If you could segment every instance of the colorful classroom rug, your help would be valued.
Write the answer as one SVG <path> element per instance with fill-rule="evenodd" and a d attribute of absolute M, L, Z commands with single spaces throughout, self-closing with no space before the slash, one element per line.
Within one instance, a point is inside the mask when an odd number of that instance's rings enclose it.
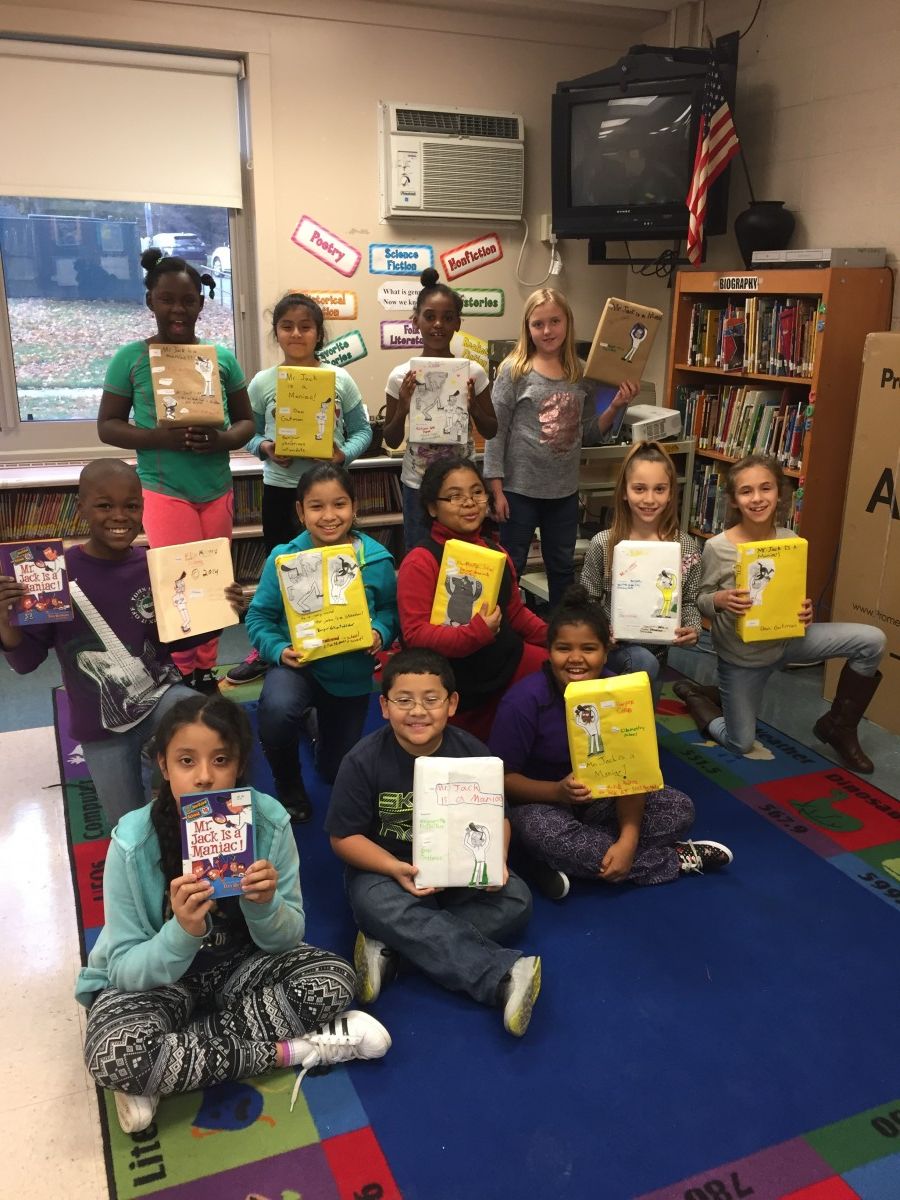
<path fill-rule="evenodd" d="M 544 987 L 526 1039 L 505 1035 L 499 1015 L 409 974 L 387 988 L 372 1011 L 388 1026 L 395 1044 L 383 1061 L 351 1065 L 303 1082 L 304 1108 L 287 1113 L 288 1071 L 210 1093 L 165 1100 L 148 1133 L 125 1138 L 110 1111 L 103 1110 L 111 1196 L 291 1200 L 370 1200 L 401 1195 L 408 1200 L 504 1200 L 516 1196 L 583 1200 L 896 1200 L 900 1197 L 900 1023 L 896 1010 L 900 988 L 900 802 L 784 735 L 763 726 L 756 756 L 738 759 L 703 741 L 667 685 L 658 716 L 664 776 L 695 798 L 695 836 L 722 839 L 736 852 L 730 871 L 685 879 L 664 888 L 603 888 L 577 882 L 563 905 L 539 898 L 521 946 L 544 957 Z M 78 911 L 85 947 L 93 944 L 102 918 L 102 864 L 108 836 L 80 756 L 65 734 L 65 696 L 56 693 L 57 724 Z M 338 867 L 320 825 L 328 792 L 314 783 L 315 820 L 297 832 L 309 941 L 351 954 L 354 933 Z M 250 765 L 252 783 L 271 791 L 267 767 L 259 754 Z"/>

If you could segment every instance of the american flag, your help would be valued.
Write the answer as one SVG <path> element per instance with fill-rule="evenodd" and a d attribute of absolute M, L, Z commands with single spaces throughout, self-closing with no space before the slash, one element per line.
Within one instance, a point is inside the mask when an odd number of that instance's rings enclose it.
<path fill-rule="evenodd" d="M 687 242 L 687 255 L 690 262 L 697 267 L 702 259 L 703 237 L 708 189 L 738 151 L 739 143 L 729 106 L 725 98 L 718 69 L 713 62 L 708 71 L 704 86 L 700 127 L 690 187 L 686 202 L 689 210 L 689 226 Z"/>

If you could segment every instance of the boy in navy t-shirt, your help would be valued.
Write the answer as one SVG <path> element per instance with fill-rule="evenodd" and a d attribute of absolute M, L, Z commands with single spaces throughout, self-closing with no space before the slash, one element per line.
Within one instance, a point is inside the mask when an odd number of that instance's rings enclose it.
<path fill-rule="evenodd" d="M 360 741 L 342 762 L 332 793 L 326 824 L 334 851 L 347 865 L 347 889 L 359 932 L 354 955 L 360 1000 L 372 1003 L 395 970 L 398 955 L 450 990 L 463 991 L 482 1003 L 502 1006 L 505 1029 L 517 1036 L 525 1034 L 540 986 L 540 958 L 504 948 L 503 943 L 521 933 L 531 914 L 531 895 L 522 880 L 507 871 L 505 885 L 494 890 L 415 888 L 416 867 L 412 861 L 412 795 L 415 758 L 421 755 L 467 758 L 488 755 L 488 749 L 471 734 L 448 725 L 458 702 L 452 670 L 446 659 L 427 649 L 409 649 L 394 656 L 383 669 L 381 707 L 388 725 Z"/>

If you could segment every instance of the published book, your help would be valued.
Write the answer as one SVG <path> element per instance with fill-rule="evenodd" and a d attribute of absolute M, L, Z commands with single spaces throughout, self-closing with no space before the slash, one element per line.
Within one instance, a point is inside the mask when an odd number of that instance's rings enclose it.
<path fill-rule="evenodd" d="M 216 346 L 201 344 L 172 344 L 150 343 L 148 350 L 158 425 L 223 427 L 224 423 L 224 409 Z"/>
<path fill-rule="evenodd" d="M 184 795 L 180 800 L 183 873 L 208 882 L 213 886 L 213 897 L 217 899 L 241 894 L 243 877 L 255 859 L 252 789 L 242 788 Z"/>
<path fill-rule="evenodd" d="M 423 443 L 465 445 L 469 429 L 468 384 L 470 374 L 469 361 L 462 358 L 437 358 L 421 357 L 412 359 L 410 366 L 417 377 L 409 411 L 408 442 Z"/>
<path fill-rule="evenodd" d="M 157 627 L 161 641 L 168 643 L 188 637 L 219 630 L 239 623 L 239 617 L 225 596 L 225 588 L 234 583 L 233 565 L 228 538 L 217 538 L 176 545 L 148 549 L 147 559 Z"/>
<path fill-rule="evenodd" d="M 567 684 L 564 695 L 567 733 L 573 774 L 597 799 L 659 790 L 663 785 L 659 761 L 655 722 L 649 678 L 646 672 L 635 673 Z"/>
<path fill-rule="evenodd" d="M 635 540 L 617 542 L 613 552 L 611 579 L 611 603 L 612 633 L 617 641 L 626 641 L 671 643 L 679 626 L 681 591 L 681 547 L 679 542 Z"/>
<path fill-rule="evenodd" d="M 351 545 L 341 545 L 309 549 L 276 557 L 275 566 L 293 647 L 302 663 L 355 650 L 367 650 L 372 646 L 373 634 L 366 595 L 359 564 Z"/>
<path fill-rule="evenodd" d="M 493 757 L 452 758 L 423 755 L 415 759 L 413 798 L 413 863 L 419 869 L 414 881 L 418 887 L 461 887 L 482 888 L 502 885 L 505 841 L 504 816 L 504 767 L 501 759 Z"/>
<path fill-rule="evenodd" d="M 584 374 L 585 378 L 618 386 L 622 381 L 638 382 L 642 379 L 654 340 L 661 325 L 663 313 L 659 310 L 616 298 L 609 298 L 602 312 L 589 353 Z"/>
<path fill-rule="evenodd" d="M 507 561 L 504 553 L 459 539 L 448 539 L 444 545 L 430 620 L 430 624 L 460 626 L 468 624 L 485 604 L 489 613 L 497 606 L 503 571 Z"/>
<path fill-rule="evenodd" d="M 0 576 L 15 579 L 25 590 L 25 595 L 15 602 L 8 616 L 11 625 L 24 627 L 72 621 L 74 616 L 68 583 L 62 540 L 49 540 L 0 543 Z"/>
<path fill-rule="evenodd" d="M 331 460 L 334 452 L 334 431 L 336 396 L 336 378 L 334 370 L 327 368 L 307 368 L 284 366 L 277 369 L 275 400 L 275 454 L 290 457 Z"/>
<path fill-rule="evenodd" d="M 750 592 L 752 607 L 735 621 L 737 632 L 743 643 L 805 636 L 805 628 L 799 618 L 800 609 L 806 597 L 807 541 L 800 536 L 737 544 L 736 587 Z"/>

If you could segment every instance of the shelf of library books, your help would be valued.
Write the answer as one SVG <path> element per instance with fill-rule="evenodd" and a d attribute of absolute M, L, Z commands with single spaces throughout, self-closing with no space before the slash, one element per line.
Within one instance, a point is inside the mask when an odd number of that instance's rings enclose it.
<path fill-rule="evenodd" d="M 727 507 L 723 487 L 728 466 L 753 452 L 774 456 L 781 463 L 789 489 L 782 520 L 809 541 L 808 586 L 820 619 L 829 615 L 834 554 L 839 538 L 865 337 L 890 327 L 893 280 L 889 269 L 829 268 L 729 272 L 681 271 L 675 279 L 665 402 L 681 411 L 684 435 L 697 439 L 686 527 L 702 538 L 724 529 Z"/>

